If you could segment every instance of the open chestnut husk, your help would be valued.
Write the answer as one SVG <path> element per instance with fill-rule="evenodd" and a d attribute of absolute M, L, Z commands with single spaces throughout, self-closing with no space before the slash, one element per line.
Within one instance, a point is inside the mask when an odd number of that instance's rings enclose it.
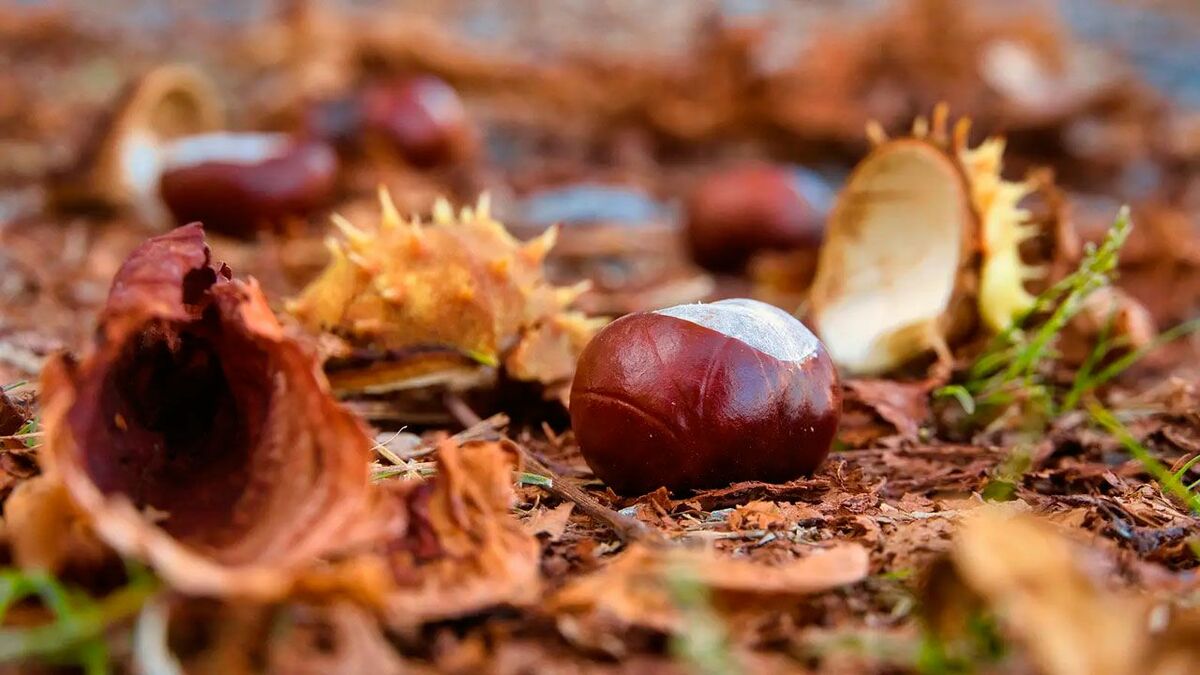
<path fill-rule="evenodd" d="M 372 444 L 360 422 L 331 398 L 326 382 L 310 353 L 284 333 L 255 281 L 234 280 L 228 267 L 211 265 L 201 226 L 195 223 L 150 240 L 133 252 L 115 276 L 94 346 L 79 362 L 61 357 L 47 365 L 42 382 L 45 443 L 41 458 L 49 475 L 60 481 L 101 539 L 123 555 L 148 562 L 175 588 L 195 594 L 269 596 L 286 591 L 291 575 L 322 555 L 349 542 L 367 507 L 368 467 Z"/>
<path fill-rule="evenodd" d="M 604 327 L 582 352 L 572 386 L 570 408 L 572 426 L 582 452 L 592 471 L 616 492 L 629 495 L 645 493 L 664 486 L 673 491 L 722 486 L 737 481 L 784 481 L 813 472 L 828 454 L 840 417 L 841 393 L 837 372 L 820 341 L 797 319 L 777 308 L 755 300 L 737 299 L 705 304 L 681 305 L 652 312 L 627 315 Z"/>
<path fill-rule="evenodd" d="M 132 208 L 153 220 L 162 211 L 156 195 L 164 148 L 177 138 L 219 130 L 224 123 L 224 113 L 216 87 L 201 71 L 180 64 L 167 64 L 151 70 L 127 85 L 103 118 L 96 124 L 72 165 L 48 177 L 50 201 L 59 208 L 112 210 Z"/>
<path fill-rule="evenodd" d="M 211 229 L 234 235 L 248 236 L 262 229 L 269 229 L 289 217 L 302 216 L 326 205 L 335 190 L 338 162 L 332 147 L 317 141 L 301 141 L 279 134 L 239 133 L 214 133 L 188 137 L 175 142 L 166 150 L 160 184 L 161 197 L 178 223 L 200 221 Z"/>
<path fill-rule="evenodd" d="M 1004 138 L 993 137 L 972 148 L 968 143 L 970 121 L 964 117 L 950 131 L 946 106 L 937 106 L 932 119 L 917 118 L 910 137 L 889 139 L 877 125 L 869 129 L 875 147 L 851 173 L 830 216 L 810 295 L 811 316 L 834 361 L 845 370 L 864 375 L 891 372 L 933 352 L 948 363 L 951 347 L 979 330 L 1000 332 L 1033 307 L 1035 298 L 1027 284 L 1046 282 L 1061 265 L 1047 265 L 1073 248 L 1074 234 L 1057 212 L 1040 223 L 1025 206 L 1034 194 L 1053 202 L 1053 186 L 1044 173 L 1035 172 L 1019 182 L 1002 178 Z M 1027 245 L 1041 238 L 1052 240 L 1044 260 L 1027 260 Z"/>
<path fill-rule="evenodd" d="M 686 202 L 686 241 L 693 257 L 702 266 L 717 271 L 740 271 L 755 252 L 767 250 L 816 250 L 822 243 L 825 216 L 833 196 L 820 178 L 806 170 L 766 164 L 753 163 L 734 167 L 709 175 L 692 190 Z"/>

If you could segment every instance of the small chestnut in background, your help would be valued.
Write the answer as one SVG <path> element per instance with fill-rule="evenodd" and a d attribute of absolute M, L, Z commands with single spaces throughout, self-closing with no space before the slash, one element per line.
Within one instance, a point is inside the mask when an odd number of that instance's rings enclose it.
<path fill-rule="evenodd" d="M 832 192 L 816 174 L 798 167 L 779 166 L 762 163 L 747 163 L 708 175 L 690 192 L 686 202 L 686 241 L 695 261 L 706 268 L 721 272 L 740 272 L 754 253 L 765 250 L 817 249 L 822 243 L 825 217 L 833 199 Z"/>
<path fill-rule="evenodd" d="M 292 216 L 300 216 L 322 207 L 330 201 L 336 186 L 337 156 L 331 147 L 319 141 L 300 140 L 281 134 L 239 133 L 212 133 L 187 137 L 174 142 L 165 152 L 160 185 L 161 196 L 176 221 L 181 224 L 200 221 L 209 229 L 240 236 L 251 236 L 257 231 Z"/>
<path fill-rule="evenodd" d="M 456 90 L 440 78 L 427 75 L 421 75 L 397 82 L 369 84 L 360 94 L 359 110 L 365 132 L 387 142 L 410 163 L 419 168 L 427 168 L 452 163 L 460 159 L 467 150 L 470 138 L 470 125 L 464 105 Z"/>
<path fill-rule="evenodd" d="M 690 304 L 622 317 L 602 329 L 581 353 L 571 391 L 570 417 L 582 454 L 594 473 L 620 495 L 642 494 L 664 486 L 673 491 L 715 487 L 746 480 L 781 482 L 812 473 L 828 454 L 839 422 L 842 396 L 837 372 L 822 343 L 799 320 L 780 309 L 755 300 L 735 299 L 706 304 Z"/>

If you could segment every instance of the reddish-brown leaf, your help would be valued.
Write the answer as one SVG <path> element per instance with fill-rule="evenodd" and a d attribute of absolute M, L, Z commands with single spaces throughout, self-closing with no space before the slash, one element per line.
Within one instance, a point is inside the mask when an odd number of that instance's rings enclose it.
<path fill-rule="evenodd" d="M 124 555 L 146 560 L 174 587 L 193 593 L 271 595 L 286 590 L 293 573 L 317 557 L 348 543 L 366 503 L 371 442 L 360 423 L 330 397 L 325 379 L 311 356 L 283 332 L 255 281 L 234 280 L 228 267 L 211 265 L 201 226 L 195 223 L 150 240 L 133 252 L 116 274 L 93 347 L 77 362 L 62 357 L 51 362 L 43 375 L 43 418 L 46 432 L 45 463 L 105 542 Z"/>

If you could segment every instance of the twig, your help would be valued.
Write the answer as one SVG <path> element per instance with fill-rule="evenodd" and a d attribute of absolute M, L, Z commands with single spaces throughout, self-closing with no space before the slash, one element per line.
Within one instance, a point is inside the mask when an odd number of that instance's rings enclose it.
<path fill-rule="evenodd" d="M 626 544 L 636 541 L 646 543 L 666 543 L 666 538 L 640 521 L 622 515 L 604 505 L 581 488 L 572 480 L 556 473 L 524 446 L 504 435 L 504 441 L 520 455 L 525 466 L 530 472 L 549 478 L 548 483 L 538 486 L 560 499 L 571 501 L 585 514 L 613 530 L 621 541 Z M 461 398 L 453 394 L 447 394 L 444 400 L 446 407 L 464 426 L 470 424 L 472 428 L 484 422 Z"/>
<path fill-rule="evenodd" d="M 602 504 L 582 489 L 571 479 L 559 476 L 523 446 L 510 439 L 506 439 L 520 454 L 527 468 L 550 479 L 550 484 L 544 488 L 556 497 L 573 502 L 583 513 L 612 529 L 623 543 L 628 544 L 636 541 L 645 543 L 666 544 L 666 539 L 658 531 L 633 518 L 625 516 Z"/>

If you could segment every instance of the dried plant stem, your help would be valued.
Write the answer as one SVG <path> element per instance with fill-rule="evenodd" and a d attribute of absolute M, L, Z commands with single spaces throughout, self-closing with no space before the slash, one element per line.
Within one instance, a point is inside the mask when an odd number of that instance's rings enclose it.
<path fill-rule="evenodd" d="M 632 518 L 625 516 L 606 506 L 590 495 L 571 479 L 560 476 L 522 445 L 506 437 L 505 442 L 517 451 L 529 472 L 546 477 L 548 482 L 539 486 L 558 498 L 572 502 L 585 514 L 612 529 L 621 541 L 626 544 L 634 542 L 666 544 L 667 540 L 659 532 Z M 447 394 L 444 400 L 447 408 L 456 419 L 470 430 L 485 422 L 459 397 L 453 394 Z"/>
<path fill-rule="evenodd" d="M 668 541 L 662 534 L 637 520 L 623 515 L 602 504 L 577 485 L 572 479 L 561 477 L 554 472 L 525 448 L 514 441 L 510 441 L 519 451 L 527 468 L 533 472 L 550 478 L 550 484 L 542 487 L 555 496 L 573 502 L 585 514 L 613 530 L 624 544 L 635 542 L 664 544 Z"/>

